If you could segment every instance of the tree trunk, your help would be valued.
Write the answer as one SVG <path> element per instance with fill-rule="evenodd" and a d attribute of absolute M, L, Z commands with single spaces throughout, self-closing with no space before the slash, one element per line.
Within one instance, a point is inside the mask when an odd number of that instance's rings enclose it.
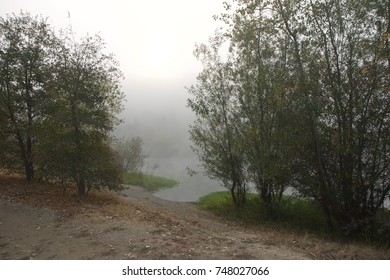
<path fill-rule="evenodd" d="M 260 190 L 260 194 L 261 198 L 264 203 L 266 214 L 266 218 L 268 219 L 273 217 L 273 206 L 272 195 L 270 191 L 269 185 L 265 183 L 262 184 L 259 182 L 261 185 Z"/>
<path fill-rule="evenodd" d="M 83 178 L 79 178 L 77 182 L 78 192 L 79 196 L 85 196 L 86 194 L 86 189 L 85 182 Z"/>
<path fill-rule="evenodd" d="M 326 220 L 327 226 L 328 231 L 332 233 L 333 232 L 334 232 L 333 216 L 333 212 L 329 202 L 327 201 L 322 201 L 322 208 L 324 212 Z"/>
<path fill-rule="evenodd" d="M 26 179 L 31 182 L 34 178 L 34 164 L 32 158 L 33 160 L 33 147 L 32 138 L 30 134 L 30 132 L 28 132 L 28 135 L 26 141 L 25 163 Z M 31 127 L 30 125 L 30 127 L 29 130 Z"/>
<path fill-rule="evenodd" d="M 235 208 L 238 208 L 238 204 L 236 195 L 235 191 L 235 187 L 236 187 L 234 183 L 233 184 L 233 185 L 231 189 L 230 190 L 232 198 L 233 201 L 235 206 L 237 207 Z"/>
<path fill-rule="evenodd" d="M 25 168 L 25 172 L 26 180 L 30 182 L 34 179 L 34 171 L 33 162 L 28 160 L 25 160 L 24 166 Z"/>
<path fill-rule="evenodd" d="M 16 137 L 18 141 L 18 143 L 20 154 L 21 160 L 23 163 L 25 171 L 25 176 L 27 181 L 31 182 L 33 180 L 34 176 L 34 165 L 32 159 L 31 161 L 32 155 L 32 140 L 30 136 L 30 138 L 26 140 L 26 146 L 20 129 L 15 116 L 10 108 L 7 109 L 10 111 L 10 119 L 14 127 Z"/>

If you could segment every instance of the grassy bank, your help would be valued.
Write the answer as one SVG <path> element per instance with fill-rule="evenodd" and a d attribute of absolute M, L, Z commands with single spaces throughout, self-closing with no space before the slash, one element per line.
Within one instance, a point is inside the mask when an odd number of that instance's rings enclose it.
<path fill-rule="evenodd" d="M 288 196 L 283 197 L 281 201 L 273 205 L 272 209 L 267 208 L 257 194 L 248 194 L 245 206 L 238 212 L 232 201 L 230 193 L 226 192 L 211 193 L 199 199 L 200 208 L 213 212 L 226 219 L 236 221 L 248 225 L 264 225 L 279 229 L 285 229 L 300 233 L 310 233 L 322 237 L 329 237 L 344 240 L 342 235 L 329 234 L 326 228 L 326 224 L 325 217 L 322 210 L 316 202 Z M 387 225 L 390 220 L 390 210 L 380 210 L 377 216 L 376 223 L 377 224 L 371 232 L 366 232 L 360 239 L 365 243 L 375 245 L 379 245 L 386 248 L 390 248 L 390 230 Z"/>
<path fill-rule="evenodd" d="M 200 198 L 199 203 L 200 207 L 205 210 L 211 211 L 229 220 L 237 221 L 246 224 L 265 224 L 287 228 L 305 232 L 309 232 L 324 233 L 325 218 L 320 208 L 314 202 L 288 196 L 284 197 L 279 203 L 275 203 L 271 209 L 267 208 L 257 194 L 248 193 L 244 208 L 238 211 L 233 203 L 229 192 L 215 192 Z"/>
<path fill-rule="evenodd" d="M 148 190 L 148 191 L 155 192 L 160 190 L 160 189 L 173 187 L 179 184 L 179 182 L 175 181 L 175 180 L 162 177 L 144 174 L 129 173 L 125 173 L 124 176 L 124 183 L 129 185 L 133 185 L 140 186 Z"/>

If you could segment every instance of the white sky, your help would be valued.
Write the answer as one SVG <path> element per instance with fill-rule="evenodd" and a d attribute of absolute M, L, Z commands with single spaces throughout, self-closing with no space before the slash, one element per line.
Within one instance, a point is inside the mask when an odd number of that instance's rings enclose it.
<path fill-rule="evenodd" d="M 178 97 L 178 102 L 182 105 L 184 99 L 180 94 L 186 95 L 185 87 L 194 82 L 196 76 L 200 69 L 200 65 L 192 55 L 195 43 L 207 42 L 208 38 L 220 24 L 211 19 L 213 15 L 222 12 L 222 0 L 112 0 L 108 1 L 78 0 L 64 0 L 60 1 L 52 0 L 0 0 L 0 17 L 12 13 L 18 14 L 20 10 L 31 12 L 34 15 L 39 14 L 49 18 L 49 22 L 57 29 L 64 28 L 70 23 L 78 36 L 99 33 L 107 43 L 107 50 L 115 54 L 126 77 L 123 86 L 130 107 L 138 108 L 144 106 L 144 102 L 148 101 L 150 107 L 160 106 L 170 100 L 174 103 L 174 97 Z M 68 11 L 71 16 L 68 20 Z"/>

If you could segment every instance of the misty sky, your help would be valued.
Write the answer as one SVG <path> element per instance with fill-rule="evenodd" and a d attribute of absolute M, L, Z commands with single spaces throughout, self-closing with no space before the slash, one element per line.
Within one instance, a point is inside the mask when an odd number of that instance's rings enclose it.
<path fill-rule="evenodd" d="M 57 30 L 65 28 L 71 24 L 78 37 L 99 33 L 107 43 L 107 51 L 114 53 L 124 74 L 123 89 L 126 95 L 125 111 L 121 115 L 124 122 L 116 131 L 117 135 L 123 137 L 139 136 L 144 139 L 146 153 L 150 155 L 148 165 L 158 164 L 161 175 L 177 177 L 173 170 L 179 168 L 181 173 L 187 165 L 191 166 L 194 156 L 189 148 L 188 133 L 188 125 L 194 117 L 186 105 L 186 99 L 189 97 L 185 87 L 194 83 L 201 66 L 192 54 L 196 43 L 206 43 L 208 39 L 222 23 L 213 21 L 212 16 L 223 11 L 222 0 L 112 0 L 108 1 L 78 0 L 57 1 L 53 0 L 0 0 L 0 16 L 4 17 L 8 14 L 19 14 L 19 11 L 29 12 L 33 15 L 41 15 L 48 18 L 48 22 Z"/>
<path fill-rule="evenodd" d="M 164 134 L 186 134 L 188 129 L 183 130 L 183 126 L 191 118 L 191 114 L 185 106 L 188 96 L 184 87 L 192 84 L 201 67 L 192 54 L 196 42 L 201 43 L 207 41 L 219 24 L 213 20 L 212 16 L 222 11 L 222 0 L 126 0 L 95 1 L 89 0 L 68 0 L 64 1 L 42 0 L 1 0 L 0 5 L 0 16 L 13 13 L 18 14 L 20 10 L 27 11 L 34 15 L 39 14 L 48 18 L 49 22 L 57 29 L 64 28 L 70 24 L 78 36 L 82 36 L 99 33 L 107 43 L 107 50 L 115 54 L 121 69 L 124 73 L 123 89 L 126 95 L 126 109 L 122 115 L 125 123 L 120 130 L 122 135 L 124 130 L 132 130 L 131 135 L 138 134 L 142 137 L 148 137 L 151 132 L 156 133 L 159 129 Z M 150 124 L 161 123 L 151 131 Z"/>

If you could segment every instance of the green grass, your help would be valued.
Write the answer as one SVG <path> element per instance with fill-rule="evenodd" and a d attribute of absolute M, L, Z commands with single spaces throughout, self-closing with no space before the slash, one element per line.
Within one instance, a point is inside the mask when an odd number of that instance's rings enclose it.
<path fill-rule="evenodd" d="M 199 201 L 199 205 L 201 209 L 213 212 L 229 220 L 233 220 L 238 221 L 245 223 L 251 223 L 257 220 L 257 211 L 252 211 L 256 205 L 259 199 L 256 195 L 251 193 L 247 194 L 246 202 L 245 207 L 238 212 L 232 200 L 230 192 L 220 191 L 222 192 L 214 192 L 200 198 Z"/>
<path fill-rule="evenodd" d="M 199 204 L 200 208 L 213 212 L 229 220 L 233 220 L 245 224 L 250 225 L 263 224 L 291 229 L 301 232 L 308 232 L 322 234 L 325 232 L 325 218 L 321 209 L 315 202 L 287 196 L 283 197 L 281 201 L 273 205 L 272 209 L 267 208 L 260 198 L 258 194 L 247 194 L 247 199 L 244 207 L 239 212 L 236 208 L 233 203 L 229 192 L 215 192 L 207 195 L 199 199 Z"/>
<path fill-rule="evenodd" d="M 179 184 L 179 182 L 175 181 L 175 180 L 157 176 L 143 174 L 129 173 L 125 173 L 124 176 L 124 183 L 130 185 L 134 185 L 142 187 L 148 190 L 148 191 L 155 192 L 165 188 L 170 188 L 175 186 Z"/>
<path fill-rule="evenodd" d="M 307 233 L 314 234 L 322 238 L 328 238 L 345 241 L 345 236 L 343 237 L 337 229 L 333 234 L 326 230 L 326 221 L 325 216 L 321 208 L 316 202 L 299 198 L 288 196 L 284 196 L 281 201 L 274 204 L 271 210 L 263 203 L 258 194 L 247 194 L 247 200 L 243 208 L 239 212 L 236 208 L 233 203 L 229 192 L 216 192 L 207 195 L 199 199 L 199 204 L 200 208 L 213 212 L 222 217 L 228 220 L 232 220 L 247 225 L 263 225 L 282 230 L 284 229 L 291 230 L 298 233 Z M 366 244 L 377 245 L 383 248 L 390 248 L 390 210 L 381 208 L 377 215 L 374 228 L 366 232 L 360 237 L 360 241 Z"/>

